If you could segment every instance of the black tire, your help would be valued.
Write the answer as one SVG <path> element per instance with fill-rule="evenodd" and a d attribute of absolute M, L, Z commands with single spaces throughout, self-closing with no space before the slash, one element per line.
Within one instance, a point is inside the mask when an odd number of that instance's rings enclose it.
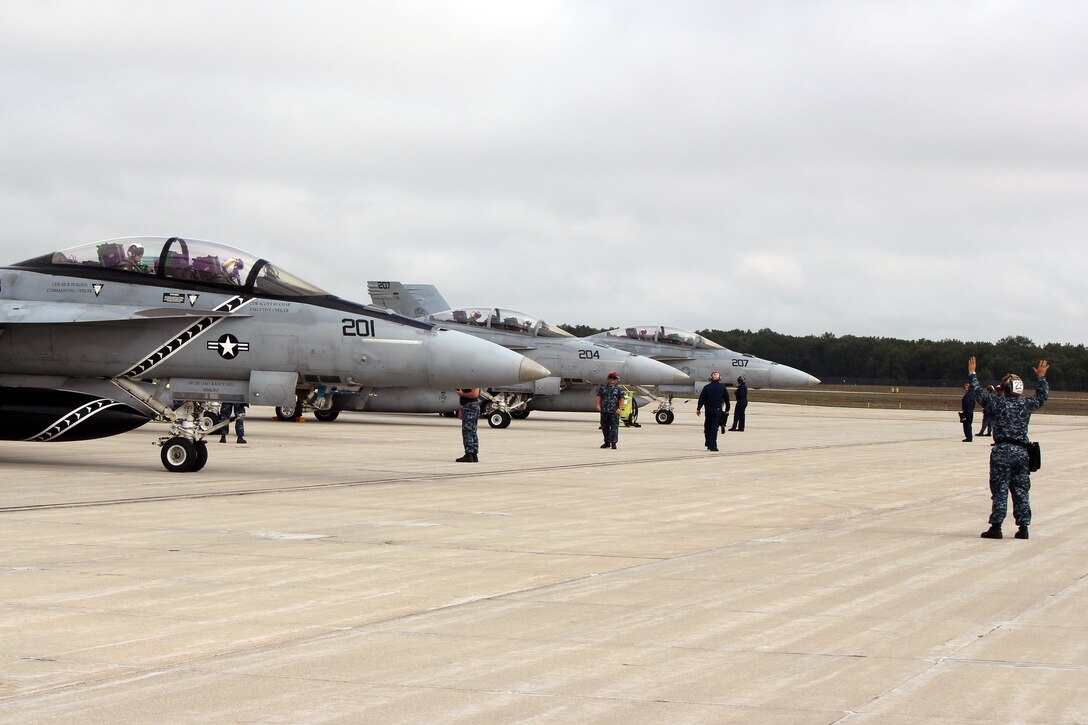
<path fill-rule="evenodd" d="M 340 410 L 315 410 L 314 415 L 317 420 L 323 422 L 332 422 L 336 420 L 340 414 Z"/>
<path fill-rule="evenodd" d="M 178 473 L 192 471 L 197 464 L 198 454 L 194 443 L 188 439 L 177 436 L 170 439 L 162 446 L 161 457 L 162 462 L 167 471 Z"/>
<path fill-rule="evenodd" d="M 672 423 L 675 418 L 673 411 L 669 410 L 660 410 L 655 413 L 655 419 L 658 424 L 667 425 Z"/>
<path fill-rule="evenodd" d="M 520 410 L 509 413 L 513 419 L 522 420 L 527 419 L 531 411 L 527 410 Z"/>
<path fill-rule="evenodd" d="M 505 428 L 509 426 L 511 421 L 511 417 L 509 413 L 502 411 L 495 411 L 487 415 L 488 424 L 493 428 Z"/>
<path fill-rule="evenodd" d="M 196 456 L 194 466 L 190 471 L 194 472 L 201 470 L 207 463 L 209 455 L 206 441 L 201 440 L 195 443 L 195 448 Z"/>

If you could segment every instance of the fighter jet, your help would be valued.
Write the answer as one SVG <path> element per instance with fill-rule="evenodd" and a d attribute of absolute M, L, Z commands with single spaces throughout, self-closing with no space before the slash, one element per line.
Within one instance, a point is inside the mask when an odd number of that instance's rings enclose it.
<path fill-rule="evenodd" d="M 224 426 L 210 409 L 218 401 L 271 406 L 293 404 L 300 395 L 319 409 L 328 408 L 336 392 L 362 393 L 390 386 L 454 387 L 523 384 L 550 375 L 540 364 L 500 346 L 429 323 L 336 297 L 253 254 L 212 242 L 174 237 L 135 237 L 98 242 L 43 255 L 0 269 L 0 439 L 35 441 L 87 440 L 126 432 L 158 416 L 170 422 L 169 435 L 159 439 L 163 466 L 172 472 L 198 471 L 207 462 L 206 436 Z"/>
<path fill-rule="evenodd" d="M 579 338 L 534 316 L 508 309 L 495 307 L 451 308 L 432 285 L 406 285 L 391 281 L 369 281 L 368 290 L 375 305 L 488 340 L 529 357 L 553 372 L 551 376 L 526 384 L 490 386 L 483 414 L 493 428 L 509 426 L 511 418 L 526 418 L 532 410 L 567 411 L 594 411 L 596 390 L 612 370 L 618 372 L 623 383 L 633 386 L 668 385 L 692 385 L 688 375 L 668 365 L 604 344 Z M 434 408 L 418 408 L 425 402 L 433 406 L 443 404 L 450 410 L 456 408 L 457 398 L 440 391 L 404 391 L 404 400 L 415 406 L 414 412 L 430 412 Z M 366 403 L 368 410 L 386 409 L 395 403 L 388 389 Z"/>
<path fill-rule="evenodd" d="M 670 424 L 674 419 L 672 401 L 675 394 L 698 394 L 713 371 L 721 372 L 723 384 L 735 386 L 739 376 L 744 375 L 748 386 L 755 388 L 794 388 L 818 385 L 820 380 L 809 374 L 793 368 L 747 354 L 734 352 L 694 332 L 674 327 L 656 326 L 637 326 L 614 329 L 584 338 L 665 362 L 688 375 L 695 382 L 682 385 L 662 385 L 657 390 L 666 396 L 653 413 L 658 424 Z"/>

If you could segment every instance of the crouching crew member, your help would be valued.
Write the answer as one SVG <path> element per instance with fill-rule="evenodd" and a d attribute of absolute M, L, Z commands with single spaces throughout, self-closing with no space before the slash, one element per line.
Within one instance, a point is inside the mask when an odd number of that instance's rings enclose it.
<path fill-rule="evenodd" d="M 1029 538 L 1028 530 L 1031 520 L 1029 497 L 1030 483 L 1028 428 L 1031 414 L 1048 400 L 1049 386 L 1045 377 L 1049 367 L 1047 360 L 1041 360 L 1034 370 L 1038 377 L 1035 395 L 1029 398 L 1023 398 L 1024 382 L 1016 375 L 1011 373 L 1002 378 L 1001 393 L 985 391 L 976 377 L 976 357 L 971 357 L 968 362 L 969 385 L 976 398 L 988 414 L 992 423 L 993 437 L 989 467 L 989 482 L 992 500 L 992 510 L 989 518 L 990 528 L 981 534 L 982 538 L 1002 539 L 1001 527 L 1007 512 L 1007 501 L 1011 490 L 1014 518 L 1019 528 L 1014 537 L 1021 539 Z"/>

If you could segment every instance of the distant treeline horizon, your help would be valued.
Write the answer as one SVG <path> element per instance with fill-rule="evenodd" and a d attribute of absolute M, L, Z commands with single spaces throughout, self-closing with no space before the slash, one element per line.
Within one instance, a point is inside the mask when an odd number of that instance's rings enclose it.
<path fill-rule="evenodd" d="M 979 379 L 985 383 L 996 382 L 1006 373 L 1015 372 L 1027 381 L 1029 390 L 1033 389 L 1034 369 L 1040 359 L 1048 360 L 1051 367 L 1047 380 L 1055 390 L 1088 390 L 1088 348 L 1084 345 L 1049 343 L 1041 346 L 1024 336 L 1005 337 L 996 343 L 949 340 L 907 340 L 879 337 L 837 336 L 829 332 L 821 335 L 794 336 L 781 334 L 765 328 L 758 330 L 698 330 L 699 334 L 736 352 L 746 353 L 810 373 L 828 384 L 880 384 L 936 387 L 962 385 L 966 378 L 966 364 L 969 357 L 977 357 Z M 579 338 L 604 331 L 583 325 L 559 325 Z"/>

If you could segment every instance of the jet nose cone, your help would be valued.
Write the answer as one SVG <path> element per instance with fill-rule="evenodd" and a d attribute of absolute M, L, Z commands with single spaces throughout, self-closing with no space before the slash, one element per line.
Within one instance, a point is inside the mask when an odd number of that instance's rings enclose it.
<path fill-rule="evenodd" d="M 624 361 L 622 380 L 626 383 L 637 385 L 662 385 L 691 383 L 690 379 L 686 374 L 671 366 L 644 356 L 631 355 Z"/>
<path fill-rule="evenodd" d="M 769 373 L 769 387 L 776 388 L 787 388 L 808 387 L 820 384 L 820 380 L 809 374 L 791 367 L 783 365 L 776 364 L 771 366 Z"/>
<path fill-rule="evenodd" d="M 449 389 L 459 387 L 485 387 L 518 384 L 549 376 L 549 371 L 534 361 L 494 343 L 455 331 L 441 330 L 428 343 L 430 352 L 428 368 L 428 387 L 439 389 Z"/>
<path fill-rule="evenodd" d="M 521 363 L 518 382 L 529 382 L 551 376 L 551 371 L 530 358 L 524 357 Z"/>

